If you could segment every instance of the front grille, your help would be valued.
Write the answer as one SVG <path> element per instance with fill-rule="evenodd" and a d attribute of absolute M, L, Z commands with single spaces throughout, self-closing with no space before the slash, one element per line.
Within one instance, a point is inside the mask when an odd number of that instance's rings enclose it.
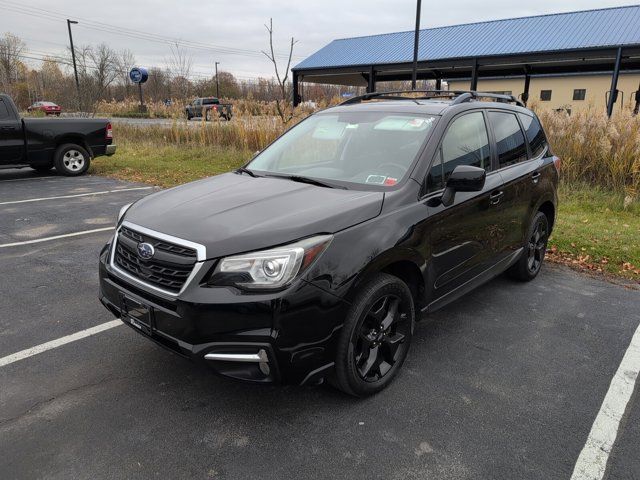
<path fill-rule="evenodd" d="M 194 249 L 155 238 L 123 226 L 120 230 L 117 237 L 113 261 L 116 266 L 130 275 L 148 284 L 177 294 L 182 288 L 193 270 L 197 259 L 197 253 Z M 137 247 L 140 242 L 150 243 L 155 248 L 155 255 L 150 259 L 143 259 L 138 256 Z"/>

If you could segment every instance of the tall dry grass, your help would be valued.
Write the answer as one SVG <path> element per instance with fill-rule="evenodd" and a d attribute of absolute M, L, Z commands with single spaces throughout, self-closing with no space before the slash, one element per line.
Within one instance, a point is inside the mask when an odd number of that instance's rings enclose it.
<path fill-rule="evenodd" d="M 239 99 L 235 100 L 222 98 L 221 103 L 232 103 L 234 117 L 272 117 L 277 116 L 276 103 L 273 101 L 269 102 L 250 99 Z M 122 101 L 99 101 L 94 108 L 98 115 L 118 117 L 134 117 L 141 116 L 139 112 L 139 99 L 130 98 Z M 146 111 L 145 117 L 152 118 L 170 118 L 177 119 L 185 117 L 185 107 L 188 102 L 174 98 L 169 106 L 159 101 L 145 101 Z M 298 106 L 294 112 L 297 117 L 306 116 L 318 108 L 325 108 L 329 102 L 320 102 L 315 109 L 306 104 Z"/>
<path fill-rule="evenodd" d="M 625 193 L 633 198 L 638 198 L 640 191 L 640 116 L 634 116 L 630 110 L 616 111 L 610 120 L 601 108 L 589 108 L 581 111 L 573 111 L 571 116 L 564 112 L 543 111 L 537 112 L 547 132 L 553 152 L 562 159 L 561 177 L 563 182 L 570 184 L 580 182 Z"/>
<path fill-rule="evenodd" d="M 117 142 L 155 144 L 161 146 L 169 145 L 178 146 L 205 147 L 220 147 L 252 152 L 262 149 L 285 131 L 285 127 L 278 119 L 271 117 L 257 117 L 259 118 L 235 119 L 229 122 L 223 121 L 206 122 L 202 121 L 194 121 L 187 123 L 183 121 L 175 121 L 170 125 L 142 125 L 122 123 L 114 123 L 114 131 Z"/>

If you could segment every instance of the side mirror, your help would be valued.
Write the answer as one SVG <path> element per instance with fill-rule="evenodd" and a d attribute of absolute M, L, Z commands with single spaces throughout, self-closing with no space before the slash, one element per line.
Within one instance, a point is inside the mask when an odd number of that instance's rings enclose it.
<path fill-rule="evenodd" d="M 482 168 L 465 165 L 458 165 L 453 171 L 447 181 L 444 192 L 442 196 L 441 201 L 444 206 L 450 206 L 454 200 L 456 192 L 468 192 L 481 191 L 484 187 L 486 176 L 486 171 Z"/>

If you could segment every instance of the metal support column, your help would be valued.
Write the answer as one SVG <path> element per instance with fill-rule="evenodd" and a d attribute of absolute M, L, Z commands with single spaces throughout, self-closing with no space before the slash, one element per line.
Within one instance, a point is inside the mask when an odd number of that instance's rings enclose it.
<path fill-rule="evenodd" d="M 412 90 L 416 90 L 417 74 L 417 68 L 418 56 L 419 44 L 420 22 L 421 4 L 421 0 L 417 0 L 416 17 L 416 21 L 414 37 L 413 67 L 412 70 Z"/>
<path fill-rule="evenodd" d="M 478 72 L 479 68 L 477 59 L 473 60 L 472 72 L 472 76 L 470 88 L 471 91 L 475 91 L 477 90 L 478 80 Z"/>
<path fill-rule="evenodd" d="M 435 86 L 435 90 L 441 90 L 442 88 L 442 81 L 441 77 L 437 77 L 436 80 Z"/>
<path fill-rule="evenodd" d="M 617 87 L 620 69 L 622 56 L 622 47 L 618 47 L 617 51 L 614 69 L 612 77 L 611 86 L 608 99 L 607 106 L 607 114 L 609 117 L 612 115 L 614 106 L 618 96 L 618 92 Z"/>
<path fill-rule="evenodd" d="M 292 73 L 293 96 L 293 106 L 294 108 L 300 104 L 302 99 L 299 93 L 299 83 L 300 81 L 298 73 L 294 70 Z"/>
<path fill-rule="evenodd" d="M 525 77 L 524 90 L 521 98 L 526 107 L 529 98 L 530 82 L 530 70 L 528 66 L 526 66 L 525 69 Z"/>
<path fill-rule="evenodd" d="M 370 69 L 368 80 L 367 93 L 374 93 L 376 90 L 376 73 L 373 66 Z"/>

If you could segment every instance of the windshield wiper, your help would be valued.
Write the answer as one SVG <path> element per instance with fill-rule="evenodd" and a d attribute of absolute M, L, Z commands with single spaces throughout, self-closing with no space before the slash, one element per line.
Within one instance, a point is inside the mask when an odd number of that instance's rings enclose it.
<path fill-rule="evenodd" d="M 338 185 L 328 183 L 312 178 L 296 175 L 269 175 L 274 177 L 287 179 L 293 181 L 301 183 L 305 183 L 317 186 L 328 188 L 335 188 L 346 189 L 346 187 Z"/>
<path fill-rule="evenodd" d="M 241 173 L 245 173 L 251 176 L 252 177 L 256 178 L 259 176 L 252 171 L 245 167 L 241 167 L 237 169 L 236 168 L 235 172 L 241 174 Z"/>

